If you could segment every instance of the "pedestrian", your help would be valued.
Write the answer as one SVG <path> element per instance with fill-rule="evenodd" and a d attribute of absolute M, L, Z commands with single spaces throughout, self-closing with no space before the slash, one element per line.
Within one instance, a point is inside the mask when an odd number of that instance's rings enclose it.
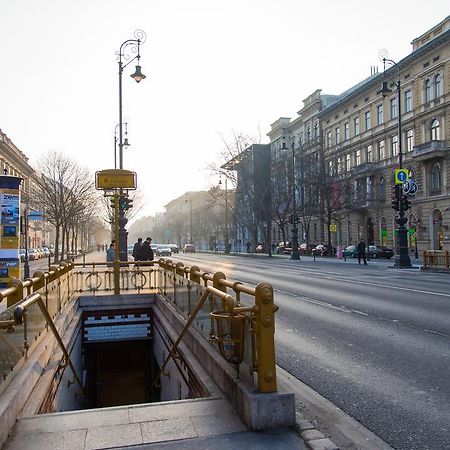
<path fill-rule="evenodd" d="M 137 241 L 134 245 L 133 248 L 132 255 L 135 261 L 137 261 L 141 260 L 142 246 L 142 239 L 140 236 Z"/>
<path fill-rule="evenodd" d="M 248 240 L 246 244 L 247 253 L 250 253 L 251 245 L 251 244 Z"/>
<path fill-rule="evenodd" d="M 362 238 L 357 246 L 358 262 L 360 265 L 361 263 L 361 258 L 363 259 L 364 263 L 364 265 L 367 265 L 366 256 L 366 247 L 365 243 L 363 239 Z"/>
<path fill-rule="evenodd" d="M 115 260 L 115 244 L 113 241 L 110 245 L 110 246 L 106 252 L 106 255 L 107 267 L 113 267 L 113 264 Z"/>
<path fill-rule="evenodd" d="M 141 261 L 152 261 L 154 258 L 153 249 L 152 251 L 151 245 L 152 239 L 149 237 L 147 237 L 145 242 L 142 244 L 141 251 Z"/>

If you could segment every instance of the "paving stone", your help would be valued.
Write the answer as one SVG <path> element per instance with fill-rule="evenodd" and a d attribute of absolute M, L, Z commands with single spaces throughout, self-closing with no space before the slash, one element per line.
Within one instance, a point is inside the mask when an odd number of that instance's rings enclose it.
<path fill-rule="evenodd" d="M 79 449 L 84 449 L 86 436 L 86 430 L 73 430 L 75 431 L 42 433 L 15 433 L 11 439 L 7 441 L 2 450 L 56 450 Z"/>
<path fill-rule="evenodd" d="M 238 432 L 247 431 L 247 427 L 242 422 L 235 414 L 233 415 L 234 416 L 227 414 L 223 415 L 194 416 L 190 417 L 198 436 L 209 436 L 225 434 Z"/>
<path fill-rule="evenodd" d="M 121 446 L 142 444 L 143 441 L 141 431 L 139 424 L 128 424 L 126 425 L 117 425 L 98 427 L 92 427 L 87 430 L 85 449 L 92 449 L 113 448 Z"/>
<path fill-rule="evenodd" d="M 129 419 L 128 410 L 125 408 L 118 408 L 116 409 L 110 409 L 94 410 L 41 415 L 22 419 L 18 422 L 16 429 L 18 433 L 40 431 L 44 432 L 73 430 L 106 425 L 112 425 L 129 424 Z"/>
<path fill-rule="evenodd" d="M 339 448 L 329 439 L 325 438 L 323 439 L 319 439 L 311 441 L 308 442 L 308 446 L 309 446 L 311 450 L 339 450 Z"/>
<path fill-rule="evenodd" d="M 315 429 L 308 429 L 310 430 L 306 430 L 301 433 L 303 438 L 307 441 L 310 442 L 308 441 L 319 439 L 323 439 L 324 437 L 324 435 L 319 431 Z"/>
<path fill-rule="evenodd" d="M 185 439 L 198 437 L 197 433 L 190 419 L 188 418 L 180 418 L 176 419 L 170 419 L 140 423 L 142 434 L 143 443 L 151 443 L 168 441 Z"/>

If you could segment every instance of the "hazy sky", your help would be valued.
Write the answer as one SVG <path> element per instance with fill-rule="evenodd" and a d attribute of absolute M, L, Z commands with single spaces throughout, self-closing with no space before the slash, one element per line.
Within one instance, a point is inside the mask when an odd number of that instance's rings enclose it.
<path fill-rule="evenodd" d="M 147 78 L 138 85 L 129 76 L 134 70 L 133 63 L 124 70 L 123 85 L 124 121 L 128 122 L 130 148 L 124 152 L 124 168 L 137 171 L 139 185 L 145 196 L 145 206 L 140 215 L 162 210 L 165 204 L 186 191 L 206 189 L 214 182 L 204 168 L 219 155 L 223 147 L 221 135 L 228 136 L 234 131 L 261 137 L 261 143 L 269 142 L 266 134 L 275 120 L 282 116 L 295 118 L 304 98 L 318 88 L 325 94 L 339 94 L 370 75 L 370 65 L 379 65 L 378 52 L 383 48 L 388 49 L 390 58 L 398 60 L 410 53 L 412 39 L 422 34 L 449 14 L 449 0 L 382 0 L 375 2 L 359 0 L 221 0 L 0 0 L 0 127 L 30 159 L 33 165 L 46 150 L 60 150 L 94 170 L 114 167 L 113 141 L 114 128 L 118 122 L 118 68 L 116 54 L 122 42 L 133 37 L 138 27 L 146 32 L 147 40 L 141 48 L 141 67 Z"/>

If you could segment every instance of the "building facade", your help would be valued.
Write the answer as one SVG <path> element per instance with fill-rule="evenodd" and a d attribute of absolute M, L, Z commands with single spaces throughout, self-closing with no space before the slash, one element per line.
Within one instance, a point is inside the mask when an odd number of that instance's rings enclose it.
<path fill-rule="evenodd" d="M 292 212 L 292 192 L 295 192 L 300 224 L 300 241 L 329 243 L 336 247 L 356 244 L 361 237 L 369 243 L 396 247 L 396 220 L 391 198 L 395 170 L 399 165 L 399 153 L 402 152 L 403 164 L 418 187 L 418 192 L 409 198 L 411 206 L 408 212 L 408 236 L 410 251 L 416 254 L 426 249 L 450 249 L 450 110 L 450 16 L 418 38 L 413 40 L 411 54 L 392 65 L 387 64 L 384 73 L 376 73 L 339 95 L 322 95 L 319 89 L 305 99 L 296 119 L 281 118 L 272 124 L 270 133 L 273 195 L 275 213 L 272 224 L 274 241 L 282 241 L 282 235 L 291 236 L 291 226 L 286 219 Z M 283 189 L 286 193 L 283 207 L 284 221 L 277 217 L 278 198 Z M 380 93 L 383 81 L 392 91 L 385 97 Z M 284 161 L 284 169 L 279 170 L 280 161 Z M 399 117 L 402 125 L 399 136 Z"/>

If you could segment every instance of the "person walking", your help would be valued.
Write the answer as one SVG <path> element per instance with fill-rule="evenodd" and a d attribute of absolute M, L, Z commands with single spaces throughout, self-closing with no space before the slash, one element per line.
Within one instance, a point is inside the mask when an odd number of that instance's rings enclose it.
<path fill-rule="evenodd" d="M 152 238 L 148 237 L 147 237 L 145 242 L 142 244 L 141 251 L 141 261 L 153 261 L 154 257 L 153 251 L 151 247 Z"/>
<path fill-rule="evenodd" d="M 140 236 L 135 244 L 134 243 L 132 254 L 134 261 L 138 261 L 141 260 L 142 246 L 142 239 Z"/>
<path fill-rule="evenodd" d="M 110 245 L 110 246 L 106 252 L 106 257 L 107 267 L 113 267 L 113 265 L 115 258 L 115 244 L 113 241 Z"/>
<path fill-rule="evenodd" d="M 363 239 L 362 238 L 357 246 L 358 262 L 358 264 L 361 264 L 361 258 L 363 259 L 364 263 L 364 265 L 367 265 L 366 256 L 366 247 L 365 243 Z"/>

